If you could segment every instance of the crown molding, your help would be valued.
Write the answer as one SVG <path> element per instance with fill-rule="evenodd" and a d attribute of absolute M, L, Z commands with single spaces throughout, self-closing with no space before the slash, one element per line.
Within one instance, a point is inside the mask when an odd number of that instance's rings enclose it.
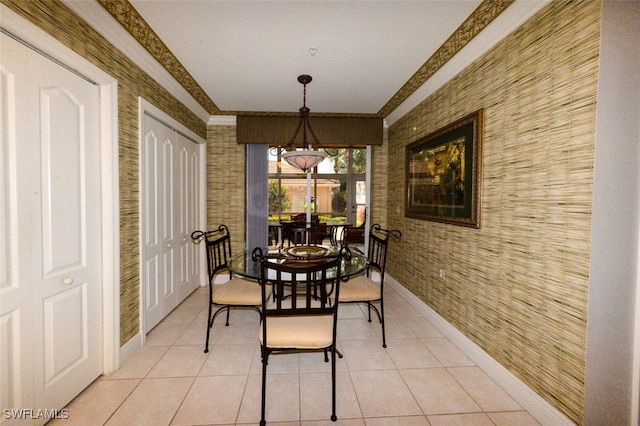
<path fill-rule="evenodd" d="M 207 123 L 208 125 L 217 126 L 236 126 L 236 116 L 226 115 L 211 115 Z"/>
<path fill-rule="evenodd" d="M 195 114 L 206 123 L 211 115 L 176 79 L 131 35 L 95 0 L 84 1 L 62 0 L 65 5 L 89 24 L 133 62 L 148 74 Z"/>
<path fill-rule="evenodd" d="M 514 31 L 552 0 L 517 0 L 508 7 L 443 65 L 391 112 L 386 117 L 386 123 L 390 126 L 421 103 L 425 99 L 453 78 L 499 42 Z"/>

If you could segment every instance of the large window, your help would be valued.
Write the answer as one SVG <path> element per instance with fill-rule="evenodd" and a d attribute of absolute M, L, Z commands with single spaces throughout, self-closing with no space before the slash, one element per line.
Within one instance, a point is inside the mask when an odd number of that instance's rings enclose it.
<path fill-rule="evenodd" d="M 290 219 L 291 215 L 306 212 L 309 204 L 313 214 L 318 214 L 323 220 L 346 221 L 358 225 L 364 223 L 366 216 L 366 149 L 351 149 L 337 149 L 337 155 L 328 157 L 314 169 L 309 183 L 307 179 L 307 175 L 294 168 L 273 153 L 269 152 L 269 184 L 268 188 L 269 214 L 269 220 L 274 221 Z M 310 198 L 308 188 L 310 183 Z"/>

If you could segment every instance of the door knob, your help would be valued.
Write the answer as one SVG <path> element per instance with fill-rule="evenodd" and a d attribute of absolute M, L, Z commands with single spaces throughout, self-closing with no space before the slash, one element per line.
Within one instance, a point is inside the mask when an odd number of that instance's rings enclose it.
<path fill-rule="evenodd" d="M 73 284 L 74 280 L 74 279 L 70 277 L 66 277 L 62 279 L 62 284 L 66 286 Z"/>

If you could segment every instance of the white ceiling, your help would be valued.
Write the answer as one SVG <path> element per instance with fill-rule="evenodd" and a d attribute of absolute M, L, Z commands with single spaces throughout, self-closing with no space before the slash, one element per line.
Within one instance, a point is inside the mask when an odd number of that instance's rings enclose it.
<path fill-rule="evenodd" d="M 480 0 L 438 1 L 245 1 L 160 1 L 130 0 L 132 4 L 209 95 L 221 110 L 240 111 L 296 111 L 302 103 L 302 86 L 296 81 L 299 74 L 309 74 L 314 78 L 307 91 L 308 106 L 313 112 L 377 113 L 392 96 L 471 13 L 480 4 Z M 310 47 L 318 49 L 314 56 L 309 51 Z"/>
<path fill-rule="evenodd" d="M 482 0 L 416 0 L 408 1 L 366 0 L 344 1 L 294 0 L 287 1 L 271 0 L 234 1 L 212 0 L 128 0 L 189 72 L 221 111 L 260 112 L 295 112 L 302 104 L 302 85 L 296 80 L 299 74 L 310 74 L 314 79 L 307 87 L 307 105 L 313 113 L 338 113 L 377 114 L 393 96 L 477 7 Z M 418 91 L 432 91 L 518 26 L 549 0 L 517 0 Z M 124 51 L 144 62 L 139 46 L 131 46 L 132 39 L 95 0 L 66 0 L 67 4 Z M 166 74 L 157 79 L 174 88 L 174 92 L 183 92 Z M 412 105 L 415 100 L 398 109 L 397 115 Z M 189 94 L 178 93 L 179 100 Z M 416 95 L 423 100 L 425 93 Z"/>

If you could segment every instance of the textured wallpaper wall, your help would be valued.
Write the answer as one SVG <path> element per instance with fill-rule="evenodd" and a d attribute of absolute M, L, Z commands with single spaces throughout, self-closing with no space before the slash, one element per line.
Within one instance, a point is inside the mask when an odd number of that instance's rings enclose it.
<path fill-rule="evenodd" d="M 384 228 L 389 229 L 389 224 L 387 218 L 387 202 L 389 189 L 387 173 L 386 169 L 388 164 L 388 132 L 386 127 L 383 134 L 383 145 L 372 147 L 372 154 L 370 175 L 371 177 L 370 200 L 370 211 L 371 224 L 379 223 Z M 394 190 L 403 190 L 400 188 L 394 188 Z"/>
<path fill-rule="evenodd" d="M 0 0 L 4 4 L 33 23 L 76 52 L 114 77 L 118 80 L 118 115 L 120 207 L 120 280 L 120 343 L 124 344 L 139 332 L 140 264 L 139 225 L 139 151 L 138 128 L 138 97 L 141 96 L 204 138 L 206 134 L 206 124 L 182 104 L 63 4 L 57 1 L 22 1 Z"/>
<path fill-rule="evenodd" d="M 583 414 L 587 305 L 589 278 L 590 233 L 601 3 L 595 1 L 551 2 L 547 7 L 389 128 L 387 215 L 390 226 L 403 230 L 403 241 L 390 254 L 389 273 L 553 405 L 579 424 Z M 404 201 L 405 145 L 480 108 L 484 108 L 484 133 L 481 229 L 472 229 L 404 217 Z M 439 268 L 447 271 L 444 280 L 438 277 Z"/>
<path fill-rule="evenodd" d="M 209 125 L 207 131 L 207 229 L 212 229 L 221 224 L 226 224 L 229 228 L 232 241 L 232 250 L 234 254 L 244 250 L 245 238 L 245 145 L 236 144 L 236 126 L 213 126 Z"/>

